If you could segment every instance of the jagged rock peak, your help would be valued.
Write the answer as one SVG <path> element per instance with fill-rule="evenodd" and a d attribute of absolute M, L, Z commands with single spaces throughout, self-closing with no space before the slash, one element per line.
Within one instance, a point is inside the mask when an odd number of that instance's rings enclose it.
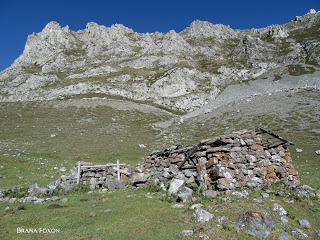
<path fill-rule="evenodd" d="M 120 33 L 126 34 L 124 33 L 133 33 L 135 32 L 131 29 L 121 24 L 114 24 L 110 26 L 112 27 L 107 27 L 103 25 L 100 25 L 94 22 L 91 22 L 87 23 L 85 31 L 86 30 L 91 32 L 102 31 L 108 31 Z"/>
<path fill-rule="evenodd" d="M 50 22 L 46 25 L 42 31 L 42 33 L 49 33 L 62 31 L 69 32 L 70 30 L 69 31 L 69 27 L 67 24 L 65 27 L 61 27 L 59 23 L 55 21 L 52 21 Z"/>
<path fill-rule="evenodd" d="M 237 31 L 232 29 L 228 26 L 221 24 L 214 24 L 207 21 L 196 20 L 189 24 L 191 25 L 181 32 L 182 35 L 186 35 L 188 37 L 192 37 L 196 38 L 203 37 L 214 37 L 223 39 L 231 37 L 236 35 Z"/>

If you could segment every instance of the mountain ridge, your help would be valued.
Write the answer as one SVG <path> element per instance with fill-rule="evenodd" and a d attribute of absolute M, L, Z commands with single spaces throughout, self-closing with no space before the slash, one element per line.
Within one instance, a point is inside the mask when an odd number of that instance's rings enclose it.
<path fill-rule="evenodd" d="M 222 24 L 214 24 L 204 21 L 195 20 L 186 28 L 178 33 L 173 30 L 166 33 L 137 33 L 121 24 L 113 24 L 110 28 L 91 22 L 87 24 L 85 29 L 74 32 L 70 30 L 68 26 L 62 27 L 56 22 L 49 22 L 41 32 L 29 35 L 23 52 L 10 67 L 0 73 L 0 102 L 25 101 L 36 101 L 71 98 L 76 95 L 89 94 L 103 94 L 110 97 L 121 97 L 131 100 L 147 102 L 171 109 L 185 111 L 192 111 L 200 108 L 217 97 L 227 86 L 260 78 L 273 78 L 278 81 L 284 75 L 301 75 L 314 72 L 320 68 L 320 40 L 319 35 L 320 13 L 312 10 L 305 15 L 297 18 L 288 23 L 256 29 L 244 30 L 233 29 Z"/>

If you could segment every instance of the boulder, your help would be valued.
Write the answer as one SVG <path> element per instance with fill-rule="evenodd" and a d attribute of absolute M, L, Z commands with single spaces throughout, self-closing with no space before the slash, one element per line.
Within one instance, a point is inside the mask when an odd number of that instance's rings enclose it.
<path fill-rule="evenodd" d="M 188 201 L 192 201 L 192 198 L 193 190 L 187 187 L 183 187 L 183 188 L 179 190 L 177 197 L 177 201 L 187 202 Z"/>
<path fill-rule="evenodd" d="M 201 208 L 195 208 L 194 216 L 196 220 L 196 222 L 201 223 L 205 223 L 210 221 L 213 217 L 213 215 L 211 213 L 204 209 L 200 207 Z"/>
<path fill-rule="evenodd" d="M 274 223 L 274 218 L 270 213 L 266 211 L 260 212 L 251 212 L 251 211 L 245 213 L 241 215 L 238 221 L 237 225 L 240 230 L 259 239 L 266 239 L 270 233 L 273 227 Z"/>
<path fill-rule="evenodd" d="M 168 190 L 168 194 L 172 196 L 176 196 L 178 193 L 180 189 L 182 189 L 183 186 L 184 188 L 185 182 L 184 180 L 174 178 L 174 179 L 171 180 L 170 185 Z"/>
<path fill-rule="evenodd" d="M 109 179 L 104 183 L 104 187 L 105 186 L 110 190 L 118 189 L 122 189 L 126 188 L 126 184 L 123 182 L 116 179 Z"/>
<path fill-rule="evenodd" d="M 311 228 L 311 226 L 310 222 L 306 219 L 299 219 L 298 221 L 299 225 L 305 228 Z"/>
<path fill-rule="evenodd" d="M 145 173 L 141 173 L 137 172 L 139 173 L 135 173 L 131 176 L 130 181 L 131 182 L 133 186 L 135 186 L 146 183 L 147 182 L 149 178 L 149 174 Z"/>

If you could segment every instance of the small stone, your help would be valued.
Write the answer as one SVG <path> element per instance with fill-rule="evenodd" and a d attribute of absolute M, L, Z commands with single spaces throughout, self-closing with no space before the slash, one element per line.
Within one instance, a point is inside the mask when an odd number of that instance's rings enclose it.
<path fill-rule="evenodd" d="M 280 221 L 281 225 L 283 226 L 287 226 L 289 222 L 288 218 L 285 216 L 281 216 Z"/>
<path fill-rule="evenodd" d="M 139 147 L 141 148 L 145 148 L 147 147 L 143 144 L 139 144 Z"/>
<path fill-rule="evenodd" d="M 199 238 L 199 240 L 209 240 L 209 236 L 205 235 L 200 235 Z"/>
<path fill-rule="evenodd" d="M 106 209 L 105 208 L 104 213 L 111 213 L 113 211 L 110 209 Z"/>
<path fill-rule="evenodd" d="M 277 239 L 282 240 L 292 240 L 292 237 L 291 239 L 287 232 L 282 232 L 279 234 L 279 238 Z"/>
<path fill-rule="evenodd" d="M 248 192 L 243 191 L 241 192 L 237 191 L 233 191 L 231 194 L 235 196 L 242 197 L 243 198 L 247 198 L 248 194 Z"/>
<path fill-rule="evenodd" d="M 311 228 L 311 226 L 310 222 L 306 219 L 299 219 L 298 221 L 299 225 L 305 228 Z"/>
<path fill-rule="evenodd" d="M 303 238 L 308 238 L 308 235 L 305 233 L 300 229 L 295 229 L 291 231 L 292 233 L 293 234 Z"/>
<path fill-rule="evenodd" d="M 10 207 L 8 206 L 3 210 L 8 211 L 10 210 Z"/>
<path fill-rule="evenodd" d="M 203 192 L 203 196 L 206 198 L 214 198 L 220 193 L 217 191 L 211 190 L 207 190 Z"/>
<path fill-rule="evenodd" d="M 181 236 L 184 237 L 191 237 L 193 235 L 194 231 L 192 230 L 184 230 L 181 232 Z"/>
<path fill-rule="evenodd" d="M 213 215 L 209 212 L 206 210 L 202 208 L 196 208 L 194 215 L 195 218 L 198 223 L 202 223 L 209 222 L 213 217 Z"/>
<path fill-rule="evenodd" d="M 264 198 L 269 198 L 270 195 L 266 192 L 261 192 L 261 196 Z"/>
<path fill-rule="evenodd" d="M 62 167 L 60 168 L 59 169 L 60 172 L 65 172 L 66 170 L 66 168 L 64 167 Z"/>
<path fill-rule="evenodd" d="M 190 206 L 191 211 L 192 210 L 203 207 L 203 205 L 199 203 L 198 204 L 194 204 Z"/>
<path fill-rule="evenodd" d="M 179 209 L 184 208 L 184 204 L 176 203 L 172 205 L 171 204 L 171 208 Z"/>
<path fill-rule="evenodd" d="M 227 218 L 224 216 L 218 216 L 216 219 L 217 222 L 221 225 L 226 222 Z"/>
<path fill-rule="evenodd" d="M 254 197 L 253 202 L 257 204 L 262 204 L 263 202 L 264 201 L 260 198 L 255 198 Z"/>
<path fill-rule="evenodd" d="M 274 203 L 273 206 L 273 211 L 278 212 L 279 215 L 281 216 L 285 216 L 287 215 L 287 211 L 280 205 L 278 203 Z"/>
<path fill-rule="evenodd" d="M 299 148 L 296 148 L 296 152 L 299 153 L 303 152 L 303 150 Z"/>
<path fill-rule="evenodd" d="M 94 212 L 90 212 L 89 217 L 96 217 L 96 214 Z"/>
<path fill-rule="evenodd" d="M 107 188 L 103 188 L 101 191 L 101 193 L 107 193 L 108 191 L 108 189 Z"/>
<path fill-rule="evenodd" d="M 68 200 L 68 198 L 63 198 L 62 197 L 61 202 L 66 203 Z"/>
<path fill-rule="evenodd" d="M 316 154 L 319 155 L 320 155 L 320 150 L 315 151 Z"/>

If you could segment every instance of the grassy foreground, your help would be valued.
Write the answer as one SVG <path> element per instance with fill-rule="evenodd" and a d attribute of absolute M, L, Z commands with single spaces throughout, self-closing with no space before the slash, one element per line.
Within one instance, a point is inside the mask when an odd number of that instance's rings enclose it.
<path fill-rule="evenodd" d="M 160 192 L 150 192 L 146 189 L 132 190 L 121 190 L 103 193 L 99 192 L 88 193 L 79 191 L 67 196 L 67 201 L 62 200 L 55 202 L 64 208 L 48 209 L 49 203 L 41 205 L 24 205 L 26 210 L 18 210 L 19 204 L 10 204 L 10 210 L 4 210 L 4 204 L 0 204 L 0 239 L 106 239 L 153 239 L 157 240 L 168 239 L 183 239 L 179 233 L 184 229 L 193 229 L 195 233 L 191 239 L 196 239 L 203 234 L 209 235 L 213 239 L 254 239 L 253 237 L 237 231 L 235 225 L 241 213 L 251 210 L 268 210 L 272 212 L 272 207 L 274 203 L 280 203 L 288 212 L 289 225 L 285 228 L 288 232 L 299 227 L 297 221 L 301 218 L 307 218 L 313 227 L 303 231 L 313 238 L 318 227 L 320 208 L 319 200 L 303 200 L 279 197 L 272 194 L 260 204 L 255 203 L 255 198 L 262 198 L 256 193 L 250 194 L 248 198 L 244 198 L 236 196 L 225 196 L 210 200 L 199 201 L 215 216 L 213 220 L 206 224 L 196 224 L 193 218 L 193 211 L 187 208 L 191 205 L 186 204 L 183 209 L 175 209 L 171 207 L 172 203 Z M 48 234 L 24 234 L 15 232 L 17 227 L 28 228 L 54 228 L 59 229 L 60 233 Z M 277 239 L 282 229 L 279 215 L 273 212 L 276 219 L 275 224 L 269 239 Z M 220 225 L 217 219 L 222 216 L 226 218 Z"/>

